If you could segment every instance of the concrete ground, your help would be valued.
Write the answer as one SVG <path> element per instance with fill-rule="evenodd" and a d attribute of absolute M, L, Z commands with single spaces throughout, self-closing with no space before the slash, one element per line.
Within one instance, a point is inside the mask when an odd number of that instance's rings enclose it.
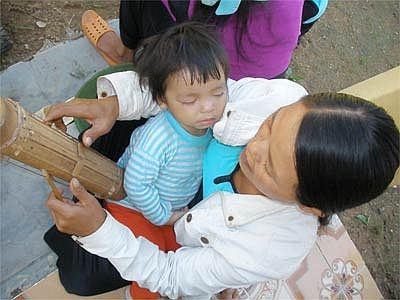
<path fill-rule="evenodd" d="M 0 263 L 1 267 L 0 276 L 0 299 L 8 299 L 35 283 L 55 269 L 56 257 L 43 241 L 42 237 L 46 230 L 53 224 L 44 203 L 50 190 L 39 170 L 34 169 L 7 158 L 1 160 L 0 211 L 1 228 L 0 235 Z M 36 55 L 32 60 L 18 63 L 11 66 L 0 74 L 1 90 L 1 95 L 20 102 L 23 108 L 30 112 L 34 112 L 46 105 L 66 100 L 75 94 L 83 83 L 87 81 L 92 75 L 106 67 L 104 60 L 96 54 L 94 49 L 84 37 L 79 39 L 59 44 Z M 110 23 L 116 30 L 119 22 L 115 20 Z M 60 186 L 66 186 L 64 182 L 58 181 Z"/>

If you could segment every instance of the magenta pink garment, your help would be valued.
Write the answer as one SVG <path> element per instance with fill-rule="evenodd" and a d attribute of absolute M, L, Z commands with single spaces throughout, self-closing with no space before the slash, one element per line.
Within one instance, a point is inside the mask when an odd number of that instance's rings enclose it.
<path fill-rule="evenodd" d="M 234 15 L 221 30 L 221 37 L 229 56 L 231 69 L 230 78 L 237 80 L 244 77 L 260 77 L 269 79 L 281 74 L 286 70 L 290 63 L 293 52 L 297 44 L 298 37 L 300 32 L 302 9 L 304 0 L 270 0 L 267 2 L 261 2 L 253 7 L 249 20 L 247 32 L 243 37 L 242 44 L 242 49 L 248 60 L 241 57 L 236 49 L 235 39 L 239 34 L 236 28 L 236 19 Z"/>
<path fill-rule="evenodd" d="M 234 14 L 221 30 L 221 38 L 230 60 L 231 71 L 229 77 L 236 80 L 246 77 L 258 77 L 270 79 L 282 74 L 289 66 L 300 32 L 301 20 L 303 4 L 304 0 L 270 0 L 253 5 L 249 18 L 248 28 L 242 39 L 242 52 L 245 56 L 245 58 L 240 55 L 236 45 L 236 40 L 239 36 L 239 31 L 236 27 L 236 18 Z M 189 0 L 188 14 L 191 19 L 196 5 L 196 0 Z M 161 0 L 173 20 L 177 21 L 171 10 L 169 5 L 168 0 Z"/>

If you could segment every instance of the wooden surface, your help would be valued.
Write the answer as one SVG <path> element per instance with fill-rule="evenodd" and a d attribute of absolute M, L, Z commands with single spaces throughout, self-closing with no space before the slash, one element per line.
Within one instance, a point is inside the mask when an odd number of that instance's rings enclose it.
<path fill-rule="evenodd" d="M 9 99 L 1 99 L 0 142 L 1 154 L 40 170 L 45 169 L 50 174 L 68 182 L 74 177 L 78 179 L 88 190 L 100 198 L 120 199 L 123 194 L 123 170 L 117 167 L 115 163 L 92 149 L 84 146 L 75 139 L 69 136 L 60 130 L 51 127 L 43 122 L 38 118 L 28 113 L 17 103 Z"/>

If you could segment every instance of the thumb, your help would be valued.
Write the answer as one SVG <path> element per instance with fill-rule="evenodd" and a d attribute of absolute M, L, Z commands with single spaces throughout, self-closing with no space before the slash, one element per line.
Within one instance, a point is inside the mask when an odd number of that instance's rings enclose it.
<path fill-rule="evenodd" d="M 90 147 L 93 142 L 98 138 L 106 133 L 106 132 L 103 127 L 95 123 L 83 133 L 82 142 L 83 142 L 85 146 Z"/>
<path fill-rule="evenodd" d="M 93 141 L 97 139 L 98 136 L 96 136 L 95 131 L 93 135 L 93 127 L 84 132 L 82 139 L 83 144 L 87 147 L 90 147 L 92 145 Z"/>
<path fill-rule="evenodd" d="M 78 198 L 80 203 L 84 205 L 90 203 L 92 196 L 92 195 L 87 192 L 87 191 L 80 183 L 77 178 L 72 178 L 70 182 L 70 188 L 73 195 L 77 198 Z"/>

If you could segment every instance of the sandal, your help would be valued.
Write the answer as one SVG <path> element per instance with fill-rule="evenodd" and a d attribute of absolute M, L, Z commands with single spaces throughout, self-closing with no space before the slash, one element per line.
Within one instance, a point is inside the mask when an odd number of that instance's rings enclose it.
<path fill-rule="evenodd" d="M 81 27 L 84 34 L 95 48 L 100 55 L 104 58 L 107 63 L 111 66 L 118 64 L 115 60 L 108 55 L 97 47 L 97 43 L 101 36 L 108 32 L 115 32 L 107 23 L 104 19 L 99 16 L 94 10 L 88 10 L 83 13 L 81 20 Z"/>

